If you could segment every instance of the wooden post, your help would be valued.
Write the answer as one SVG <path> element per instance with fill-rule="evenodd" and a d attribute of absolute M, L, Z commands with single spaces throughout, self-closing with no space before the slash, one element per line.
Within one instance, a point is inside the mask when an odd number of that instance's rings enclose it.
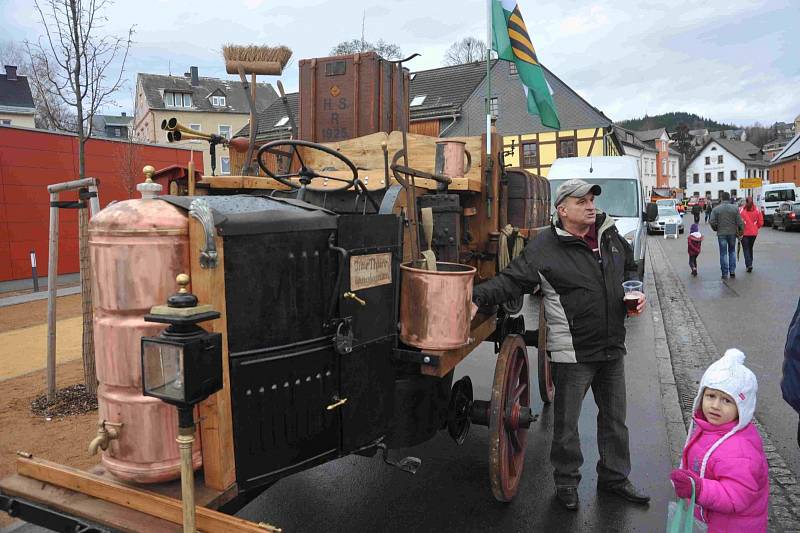
<path fill-rule="evenodd" d="M 187 176 L 188 196 L 195 196 L 195 173 L 193 159 L 193 148 L 192 150 L 190 160 L 187 167 L 188 176 Z"/>
<path fill-rule="evenodd" d="M 56 375 L 55 371 L 56 361 L 56 305 L 59 229 L 59 209 L 54 204 L 58 199 L 58 192 L 50 192 L 50 222 L 48 268 L 48 329 L 47 352 L 47 398 L 49 402 L 55 400 L 56 384 Z"/>

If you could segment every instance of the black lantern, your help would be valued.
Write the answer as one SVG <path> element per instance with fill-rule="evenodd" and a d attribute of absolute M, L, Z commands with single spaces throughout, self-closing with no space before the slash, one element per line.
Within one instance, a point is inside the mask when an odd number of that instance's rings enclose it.
<path fill-rule="evenodd" d="M 179 408 L 188 409 L 222 388 L 221 333 L 208 333 L 197 323 L 218 318 L 220 314 L 207 305 L 197 305 L 197 298 L 185 289 L 190 279 L 186 274 L 179 274 L 176 280 L 181 287 L 178 293 L 170 296 L 166 306 L 154 306 L 144 320 L 150 322 L 170 324 L 158 337 L 142 337 L 142 372 L 143 394 L 158 398 Z"/>
<path fill-rule="evenodd" d="M 196 324 L 217 318 L 221 315 L 209 305 L 198 305 L 197 298 L 187 290 L 189 275 L 180 274 L 175 278 L 180 288 L 178 292 L 168 298 L 167 305 L 156 306 L 144 317 L 145 321 L 170 324 L 158 337 L 143 337 L 141 341 L 142 375 L 143 394 L 160 399 L 177 407 L 179 431 L 177 439 L 181 458 L 181 467 L 184 532 L 195 533 L 194 475 L 192 463 L 192 449 L 194 441 L 194 405 L 222 388 L 222 337 L 220 333 L 209 333 Z"/>

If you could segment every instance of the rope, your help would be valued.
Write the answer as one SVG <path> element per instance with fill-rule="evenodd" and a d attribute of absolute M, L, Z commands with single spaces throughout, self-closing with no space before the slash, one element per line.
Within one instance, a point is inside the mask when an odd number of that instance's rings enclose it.
<path fill-rule="evenodd" d="M 507 267 L 511 260 L 509 252 L 509 245 L 508 241 L 514 232 L 514 228 L 509 224 L 501 229 L 499 238 L 498 249 L 498 263 L 499 271 L 503 270 Z"/>

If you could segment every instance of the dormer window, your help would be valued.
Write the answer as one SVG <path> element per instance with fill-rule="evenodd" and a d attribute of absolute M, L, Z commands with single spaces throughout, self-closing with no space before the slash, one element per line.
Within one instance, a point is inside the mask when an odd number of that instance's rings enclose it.
<path fill-rule="evenodd" d="M 182 93 L 166 91 L 164 93 L 164 102 L 167 107 L 181 107 L 188 108 L 192 107 L 191 94 L 187 93 Z"/>
<path fill-rule="evenodd" d="M 226 105 L 226 98 L 227 97 L 223 96 L 213 95 L 215 96 L 211 96 L 211 100 L 212 106 L 217 107 L 225 107 Z"/>

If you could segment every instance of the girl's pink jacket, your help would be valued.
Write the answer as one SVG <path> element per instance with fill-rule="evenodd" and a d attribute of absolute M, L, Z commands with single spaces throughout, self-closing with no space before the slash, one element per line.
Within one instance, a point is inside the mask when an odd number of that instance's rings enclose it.
<path fill-rule="evenodd" d="M 763 451 L 761 438 L 754 425 L 750 423 L 722 443 L 711 455 L 707 464 L 701 490 L 697 500 L 695 516 L 708 523 L 708 533 L 737 532 L 759 533 L 767 531 L 769 490 L 768 465 Z M 713 444 L 736 426 L 738 420 L 722 425 L 714 425 L 706 421 L 701 411 L 694 415 L 695 430 L 683 452 L 683 464 L 699 475 L 703 458 Z"/>
<path fill-rule="evenodd" d="M 747 211 L 744 206 L 740 208 L 740 214 L 744 223 L 744 236 L 757 236 L 758 234 L 759 228 L 763 226 L 763 216 L 760 210 L 756 207 L 751 211 Z"/>

